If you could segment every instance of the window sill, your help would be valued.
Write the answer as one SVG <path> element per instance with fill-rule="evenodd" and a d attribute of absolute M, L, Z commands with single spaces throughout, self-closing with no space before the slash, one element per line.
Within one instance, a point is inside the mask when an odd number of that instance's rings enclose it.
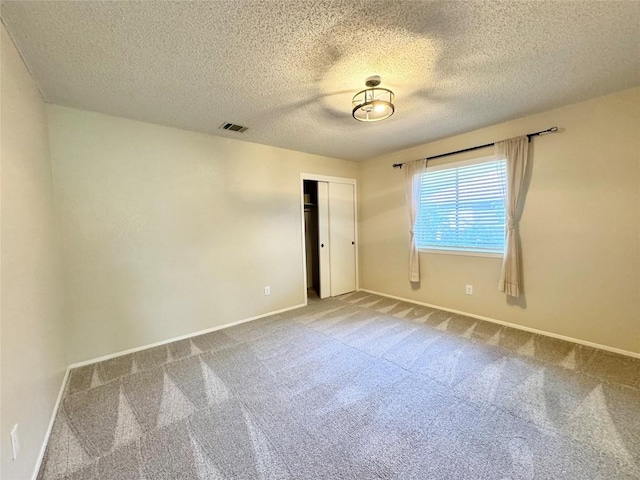
<path fill-rule="evenodd" d="M 464 256 L 480 257 L 497 258 L 502 259 L 504 255 L 501 253 L 477 252 L 460 250 L 451 250 L 429 249 L 418 249 L 419 254 L 420 253 L 451 255 Z"/>

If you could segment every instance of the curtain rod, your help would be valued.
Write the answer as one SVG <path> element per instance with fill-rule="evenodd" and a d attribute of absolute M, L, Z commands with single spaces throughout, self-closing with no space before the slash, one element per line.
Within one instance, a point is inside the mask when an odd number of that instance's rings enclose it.
<path fill-rule="evenodd" d="M 428 157 L 424 160 L 430 160 L 444 157 L 452 155 L 466 152 L 480 149 L 488 147 L 495 145 L 495 142 L 486 144 L 472 147 L 455 151 Z M 548 129 L 532 133 L 526 135 L 530 143 L 532 137 L 544 135 L 558 132 L 558 128 L 559 127 L 555 126 Z M 392 168 L 402 168 L 404 163 L 394 163 Z"/>

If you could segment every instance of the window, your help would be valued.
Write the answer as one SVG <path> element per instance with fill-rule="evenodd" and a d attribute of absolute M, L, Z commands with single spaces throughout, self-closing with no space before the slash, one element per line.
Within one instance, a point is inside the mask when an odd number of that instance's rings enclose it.
<path fill-rule="evenodd" d="M 451 164 L 428 168 L 421 178 L 421 205 L 415 228 L 415 238 L 418 249 L 438 251 L 450 251 L 489 254 L 500 254 L 504 253 L 505 235 L 505 218 L 504 197 L 506 190 L 506 160 L 482 159 L 471 162 Z"/>

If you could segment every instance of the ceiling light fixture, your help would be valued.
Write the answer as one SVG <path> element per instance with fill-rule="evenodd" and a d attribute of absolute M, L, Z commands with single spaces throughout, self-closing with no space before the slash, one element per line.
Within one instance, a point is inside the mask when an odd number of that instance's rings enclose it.
<path fill-rule="evenodd" d="M 381 77 L 376 75 L 367 78 L 365 84 L 368 88 L 359 92 L 353 97 L 352 104 L 353 108 L 352 112 L 353 118 L 359 121 L 368 122 L 373 122 L 383 120 L 391 116 L 394 112 L 395 108 L 393 103 L 395 96 L 392 91 L 384 88 L 378 88 L 381 82 Z"/>

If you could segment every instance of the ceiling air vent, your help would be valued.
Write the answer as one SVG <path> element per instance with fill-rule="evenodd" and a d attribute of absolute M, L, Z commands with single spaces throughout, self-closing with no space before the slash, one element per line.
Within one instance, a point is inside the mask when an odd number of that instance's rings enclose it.
<path fill-rule="evenodd" d="M 234 131 L 240 133 L 244 133 L 247 129 L 247 127 L 242 126 L 226 122 L 225 122 L 218 128 L 225 130 Z"/>

